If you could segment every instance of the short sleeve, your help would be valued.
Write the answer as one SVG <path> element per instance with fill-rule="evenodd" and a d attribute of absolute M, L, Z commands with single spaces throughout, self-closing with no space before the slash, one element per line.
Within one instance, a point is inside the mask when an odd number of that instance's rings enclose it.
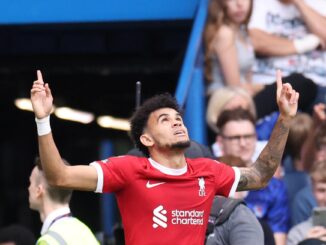
<path fill-rule="evenodd" d="M 231 167 L 227 165 L 216 161 L 215 176 L 216 189 L 216 193 L 217 195 L 221 195 L 227 197 L 232 197 L 234 194 L 237 188 L 240 178 L 240 170 L 236 167 Z"/>
<path fill-rule="evenodd" d="M 117 157 L 109 158 L 105 160 L 96 161 L 91 163 L 90 165 L 95 167 L 97 172 L 98 176 L 97 186 L 95 192 L 103 193 L 110 192 L 115 192 L 120 190 L 130 182 L 132 174 L 131 175 L 132 168 L 129 160 L 131 160 L 126 156 Z"/>

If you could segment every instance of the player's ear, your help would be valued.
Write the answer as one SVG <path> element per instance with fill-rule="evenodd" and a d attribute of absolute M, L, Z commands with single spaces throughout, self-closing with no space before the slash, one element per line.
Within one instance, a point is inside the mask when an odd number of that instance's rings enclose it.
<path fill-rule="evenodd" d="M 140 140 L 143 145 L 147 147 L 153 146 L 154 142 L 152 138 L 149 134 L 145 133 L 140 136 Z"/>

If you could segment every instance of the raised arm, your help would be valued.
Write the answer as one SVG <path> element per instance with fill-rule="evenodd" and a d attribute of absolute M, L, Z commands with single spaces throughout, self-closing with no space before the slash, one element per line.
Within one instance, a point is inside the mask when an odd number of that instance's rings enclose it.
<path fill-rule="evenodd" d="M 58 150 L 53 139 L 49 122 L 49 119 L 53 104 L 53 98 L 48 84 L 44 83 L 42 75 L 40 71 L 37 71 L 37 79 L 33 84 L 31 91 L 31 100 L 36 119 L 38 132 L 39 152 L 43 169 L 46 177 L 50 185 L 74 189 L 92 191 L 96 189 L 97 181 L 97 173 L 95 167 L 81 165 L 77 166 L 66 166 L 63 162 Z"/>
<path fill-rule="evenodd" d="M 244 168 L 240 168 L 241 175 L 237 191 L 259 189 L 265 187 L 275 172 L 281 161 L 288 135 L 290 122 L 297 112 L 297 106 L 299 95 L 291 86 L 290 84 L 282 84 L 281 72 L 277 70 L 277 87 L 276 100 L 280 111 L 280 115 L 275 125 L 268 143 L 265 147 L 256 161 L 251 167 Z"/>

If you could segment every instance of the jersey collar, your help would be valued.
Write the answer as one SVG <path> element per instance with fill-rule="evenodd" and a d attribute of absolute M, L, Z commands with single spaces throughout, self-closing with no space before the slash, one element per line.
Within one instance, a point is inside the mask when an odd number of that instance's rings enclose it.
<path fill-rule="evenodd" d="M 153 167 L 163 173 L 169 175 L 177 176 L 185 174 L 187 171 L 187 163 L 183 168 L 177 169 L 169 168 L 162 165 L 152 159 L 153 158 L 148 158 L 149 161 L 152 166 Z"/>

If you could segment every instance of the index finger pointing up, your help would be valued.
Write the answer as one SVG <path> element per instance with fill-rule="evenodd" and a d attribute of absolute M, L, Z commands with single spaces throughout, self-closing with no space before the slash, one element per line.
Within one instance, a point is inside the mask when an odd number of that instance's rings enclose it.
<path fill-rule="evenodd" d="M 37 70 L 37 80 L 40 82 L 44 83 L 42 74 L 40 70 Z"/>

